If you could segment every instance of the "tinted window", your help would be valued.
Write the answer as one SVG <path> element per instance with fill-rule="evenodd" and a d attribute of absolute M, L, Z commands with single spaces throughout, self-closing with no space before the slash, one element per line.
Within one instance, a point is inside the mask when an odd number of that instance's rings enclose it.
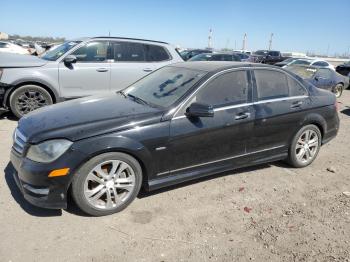
<path fill-rule="evenodd" d="M 296 65 L 298 64 L 301 65 L 309 65 L 310 63 L 310 61 L 304 60 L 296 60 L 292 63 Z"/>
<path fill-rule="evenodd" d="M 72 55 L 76 55 L 77 61 L 84 62 L 101 62 L 106 60 L 107 56 L 108 42 L 104 41 L 100 41 L 102 42 L 90 42 L 73 52 Z"/>
<path fill-rule="evenodd" d="M 215 106 L 220 106 L 228 104 L 238 104 L 247 102 L 248 92 L 248 84 L 247 75 L 246 71 L 236 71 L 234 72 L 226 73 L 217 77 L 211 81 L 198 92 L 195 99 L 196 102 L 203 103 Z"/>
<path fill-rule="evenodd" d="M 241 61 L 241 58 L 238 56 L 234 54 L 232 56 L 232 61 Z"/>
<path fill-rule="evenodd" d="M 315 76 L 323 78 L 328 79 L 332 78 L 332 71 L 329 69 L 320 69 L 316 72 Z"/>
<path fill-rule="evenodd" d="M 256 80 L 257 87 L 258 99 L 261 100 L 271 99 L 284 97 L 288 96 L 289 92 L 288 87 L 286 75 L 283 73 L 271 70 L 256 70 L 254 71 Z"/>
<path fill-rule="evenodd" d="M 328 63 L 326 62 L 318 61 L 320 62 L 316 62 L 311 65 L 318 66 L 328 66 Z"/>
<path fill-rule="evenodd" d="M 196 83 L 201 79 L 206 72 L 177 67 L 172 67 L 168 66 L 160 69 L 152 73 L 141 79 L 125 90 L 125 93 L 131 95 L 135 96 L 151 104 L 163 107 L 167 107 L 173 104 L 180 98 Z"/>
<path fill-rule="evenodd" d="M 146 61 L 152 61 L 150 62 L 158 61 L 162 61 L 169 60 L 170 58 L 168 53 L 165 49 L 164 47 L 153 45 L 144 45 L 146 56 Z"/>
<path fill-rule="evenodd" d="M 278 56 L 281 54 L 279 52 L 275 51 L 270 51 L 268 54 L 272 56 Z"/>
<path fill-rule="evenodd" d="M 8 44 L 6 43 L 0 43 L 0 48 L 7 48 L 8 46 Z"/>
<path fill-rule="evenodd" d="M 289 96 L 300 96 L 307 95 L 307 92 L 305 88 L 297 81 L 293 78 L 289 76 L 287 76 L 288 83 L 289 89 Z"/>
<path fill-rule="evenodd" d="M 126 42 L 113 42 L 113 56 L 115 61 L 118 62 L 141 62 L 145 61 L 145 54 L 143 44 L 138 43 Z"/>

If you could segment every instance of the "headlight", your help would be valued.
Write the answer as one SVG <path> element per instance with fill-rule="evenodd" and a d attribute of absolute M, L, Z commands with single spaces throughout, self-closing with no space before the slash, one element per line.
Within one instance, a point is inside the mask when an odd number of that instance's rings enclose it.
<path fill-rule="evenodd" d="M 67 151 L 72 144 L 72 142 L 68 140 L 62 139 L 54 139 L 56 140 L 52 140 L 46 141 L 37 145 L 31 145 L 29 149 L 27 154 L 27 158 L 37 162 L 41 162 L 46 163 L 51 162 L 55 160 L 60 157 L 63 153 Z"/>

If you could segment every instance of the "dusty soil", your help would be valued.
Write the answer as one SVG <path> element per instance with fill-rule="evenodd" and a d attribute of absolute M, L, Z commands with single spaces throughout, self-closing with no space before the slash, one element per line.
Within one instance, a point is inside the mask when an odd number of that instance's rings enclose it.
<path fill-rule="evenodd" d="M 345 91 L 340 101 L 341 128 L 338 137 L 322 148 L 318 157 L 311 166 L 301 169 L 293 169 L 280 162 L 217 175 L 210 178 L 152 193 L 143 193 L 122 213 L 100 218 L 88 217 L 83 214 L 71 203 L 68 210 L 59 211 L 36 208 L 25 202 L 10 176 L 12 168 L 9 164 L 9 156 L 12 140 L 11 136 L 17 122 L 6 117 L 0 120 L 0 261 L 328 261 L 350 261 L 350 197 L 342 193 L 350 190 L 350 138 L 350 91 Z"/>

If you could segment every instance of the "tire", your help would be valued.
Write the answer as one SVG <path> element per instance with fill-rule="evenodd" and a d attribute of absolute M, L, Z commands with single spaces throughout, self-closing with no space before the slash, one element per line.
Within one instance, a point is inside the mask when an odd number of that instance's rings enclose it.
<path fill-rule="evenodd" d="M 81 210 L 90 215 L 95 216 L 104 216 L 119 212 L 126 208 L 136 197 L 140 190 L 142 183 L 142 170 L 138 161 L 134 158 L 127 154 L 116 152 L 100 154 L 87 162 L 78 170 L 74 176 L 71 187 L 72 196 L 74 201 Z"/>
<path fill-rule="evenodd" d="M 314 161 L 317 156 L 321 146 L 322 135 L 318 127 L 314 125 L 306 125 L 300 129 L 294 137 L 290 146 L 289 150 L 288 163 L 292 166 L 298 168 L 305 167 L 309 165 Z M 307 140 L 306 138 L 307 132 L 312 135 Z"/>
<path fill-rule="evenodd" d="M 340 98 L 344 89 L 344 88 L 343 84 L 339 83 L 333 88 L 333 93 L 335 94 L 336 98 Z"/>
<path fill-rule="evenodd" d="M 24 85 L 14 90 L 14 91 L 11 95 L 9 100 L 10 108 L 14 115 L 19 118 L 30 112 L 35 110 L 44 106 L 53 104 L 53 100 L 49 92 L 43 88 L 39 86 L 35 85 Z"/>

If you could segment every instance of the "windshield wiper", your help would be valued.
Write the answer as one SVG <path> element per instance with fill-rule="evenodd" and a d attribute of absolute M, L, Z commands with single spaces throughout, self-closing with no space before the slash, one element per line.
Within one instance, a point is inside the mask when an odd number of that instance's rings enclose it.
<path fill-rule="evenodd" d="M 120 94 L 126 98 L 128 96 L 124 93 L 125 92 L 121 90 L 121 91 L 116 92 L 119 94 Z"/>
<path fill-rule="evenodd" d="M 136 102 L 146 105 L 153 107 L 153 105 L 142 99 L 131 94 L 127 94 L 127 96 L 131 98 Z"/>

